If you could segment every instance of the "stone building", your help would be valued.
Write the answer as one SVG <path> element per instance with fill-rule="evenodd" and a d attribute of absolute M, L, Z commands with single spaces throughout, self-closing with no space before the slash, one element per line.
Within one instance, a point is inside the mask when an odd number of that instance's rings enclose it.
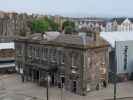
<path fill-rule="evenodd" d="M 108 22 L 106 24 L 105 30 L 102 31 L 111 32 L 132 32 L 133 30 L 133 18 L 114 18 L 112 19 Z"/>
<path fill-rule="evenodd" d="M 97 28 L 99 28 L 99 32 L 101 32 L 105 26 L 106 24 L 106 19 L 102 18 L 90 17 L 82 17 L 80 18 L 68 18 L 68 20 L 73 21 L 75 24 L 76 28 L 81 29 L 83 27 L 85 27 L 91 30 L 92 31 L 93 31 Z"/>
<path fill-rule="evenodd" d="M 109 80 L 113 82 L 114 80 L 113 76 L 115 71 L 116 71 L 118 81 L 122 82 L 125 81 L 132 79 L 131 80 L 133 79 L 133 51 L 132 53 L 133 47 L 133 38 L 132 36 L 133 32 L 101 32 L 101 37 L 102 37 L 109 42 L 111 49 L 110 47 L 109 58 L 109 67 L 110 71 L 109 76 L 111 77 L 109 77 L 110 79 Z"/>
<path fill-rule="evenodd" d="M 33 19 L 32 16 L 25 14 L 26 13 L 20 14 L 16 13 L 12 12 L 13 13 L 4 12 L 0 12 L 0 36 L 10 36 L 19 35 L 23 35 L 23 33 L 29 34 L 30 33 L 31 33 L 30 27 L 28 26 L 28 22 L 32 20 Z"/>
<path fill-rule="evenodd" d="M 45 85 L 46 81 L 46 78 L 49 74 L 51 78 L 51 85 L 55 86 L 59 86 L 63 84 L 64 88 L 67 90 L 80 95 L 86 95 L 87 92 L 93 90 L 97 89 L 102 85 L 106 86 L 108 83 L 108 52 L 108 43 L 100 37 L 98 33 L 95 34 L 93 38 L 83 35 L 68 35 L 62 34 L 54 36 L 54 38 L 48 38 L 46 34 L 41 34 L 37 33 L 39 34 L 33 34 L 32 36 L 23 38 L 21 37 L 15 40 L 16 56 L 16 68 L 18 72 L 22 75 L 22 79 L 24 82 L 29 80 L 35 82 L 39 84 L 44 83 Z"/>

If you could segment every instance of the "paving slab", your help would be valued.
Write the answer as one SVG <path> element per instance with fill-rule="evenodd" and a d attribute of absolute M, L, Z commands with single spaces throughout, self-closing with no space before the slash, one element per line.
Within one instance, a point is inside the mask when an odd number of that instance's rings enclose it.
<path fill-rule="evenodd" d="M 47 100 L 46 95 L 46 88 L 44 87 L 39 86 L 35 83 L 29 82 L 22 83 L 21 80 L 20 76 L 16 74 L 11 74 L 7 75 L 0 75 L 0 100 Z M 98 90 L 100 91 L 93 91 L 88 93 L 87 96 L 80 96 L 65 90 L 64 88 L 63 91 L 62 90 L 56 87 L 52 88 L 54 87 L 49 88 L 49 100 L 107 100 L 111 98 L 113 98 L 113 85 L 111 84 L 107 87 L 109 88 Z M 117 86 L 117 98 L 122 98 L 117 100 L 133 100 L 133 99 L 129 98 L 123 98 L 126 97 L 133 97 L 133 82 L 127 82 L 123 83 L 119 83 Z"/>

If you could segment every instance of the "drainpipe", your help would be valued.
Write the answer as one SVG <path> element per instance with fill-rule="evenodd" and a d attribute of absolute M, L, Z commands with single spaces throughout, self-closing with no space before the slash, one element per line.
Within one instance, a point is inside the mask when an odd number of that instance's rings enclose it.
<path fill-rule="evenodd" d="M 117 87 L 117 62 L 116 49 L 116 40 L 115 43 L 115 66 L 114 70 L 115 68 L 114 73 L 114 100 L 116 100 Z"/>
<path fill-rule="evenodd" d="M 82 76 L 83 80 L 84 80 L 84 76 L 85 78 L 84 73 L 85 73 L 84 70 L 86 67 L 86 51 L 83 50 L 83 73 L 82 71 L 83 75 L 82 73 L 83 78 Z M 86 35 L 81 35 L 81 38 L 83 42 L 84 47 L 85 47 L 87 43 L 86 42 Z M 86 88 L 84 91 L 84 85 L 83 87 L 84 83 L 82 83 L 82 93 L 83 91 L 82 95 L 85 96 L 86 94 Z M 82 82 L 83 82 L 83 81 L 82 80 Z"/>

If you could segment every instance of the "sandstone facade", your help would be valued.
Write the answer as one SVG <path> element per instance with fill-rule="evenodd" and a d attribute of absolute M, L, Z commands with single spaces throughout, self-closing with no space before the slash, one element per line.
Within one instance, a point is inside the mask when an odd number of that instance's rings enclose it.
<path fill-rule="evenodd" d="M 81 95 L 86 95 L 87 92 L 93 90 L 97 88 L 98 89 L 103 82 L 106 84 L 108 83 L 108 45 L 105 41 L 100 38 L 98 40 L 93 40 L 89 37 L 84 37 L 85 41 L 86 39 L 86 44 L 84 44 L 85 42 L 82 38 L 81 36 L 73 35 L 59 35 L 56 39 L 48 41 L 39 36 L 39 34 L 35 35 L 31 38 L 20 38 L 16 40 L 15 39 L 16 53 L 16 66 L 18 70 L 18 71 L 23 77 L 23 81 L 30 80 L 39 84 L 40 84 L 43 80 L 45 85 L 46 81 L 46 78 L 48 74 L 50 75 L 51 79 L 51 85 L 58 86 L 64 85 L 65 89 L 74 93 Z"/>

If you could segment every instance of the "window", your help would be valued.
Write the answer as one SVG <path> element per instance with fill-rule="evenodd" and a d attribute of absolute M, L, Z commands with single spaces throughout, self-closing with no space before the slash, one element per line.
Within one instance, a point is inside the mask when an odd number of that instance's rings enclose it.
<path fill-rule="evenodd" d="M 58 53 L 58 62 L 62 64 L 64 64 L 64 54 L 62 50 L 59 50 Z"/>
<path fill-rule="evenodd" d="M 17 49 L 15 50 L 18 52 L 16 52 L 18 56 L 21 56 L 23 52 L 22 47 L 22 46 L 18 44 L 17 46 L 16 44 Z"/>
<path fill-rule="evenodd" d="M 52 62 L 56 62 L 56 49 L 53 48 L 50 50 L 51 54 L 50 52 L 50 57 Z"/>
<path fill-rule="evenodd" d="M 64 55 L 63 51 L 60 51 L 60 63 L 63 64 L 64 64 Z"/>
<path fill-rule="evenodd" d="M 76 59 L 77 59 L 76 56 L 77 58 L 76 54 L 72 54 L 71 63 L 72 63 L 71 70 L 72 74 L 76 74 L 77 72 Z"/>
<path fill-rule="evenodd" d="M 65 57 L 64 59 L 65 55 L 62 51 L 61 62 L 63 65 L 65 62 Z"/>
<path fill-rule="evenodd" d="M 77 68 L 76 63 L 76 59 L 75 55 L 72 54 L 72 59 L 71 57 L 72 62 L 71 60 L 72 64 L 72 68 Z"/>
<path fill-rule="evenodd" d="M 28 47 L 28 57 L 31 57 L 32 55 L 32 47 L 30 47 L 32 46 Z"/>
<path fill-rule="evenodd" d="M 39 46 L 37 49 L 36 47 L 37 57 L 38 58 L 39 58 L 41 53 L 40 50 Z"/>
<path fill-rule="evenodd" d="M 32 54 L 35 58 L 36 54 L 36 49 L 34 47 L 32 50 Z"/>
<path fill-rule="evenodd" d="M 74 69 L 72 68 L 71 72 L 73 73 L 71 74 L 76 74 L 77 73 L 76 69 Z"/>
<path fill-rule="evenodd" d="M 55 63 L 56 59 L 56 49 L 53 49 L 52 59 Z"/>
<path fill-rule="evenodd" d="M 48 48 L 43 48 L 42 51 L 43 55 L 42 53 L 43 56 L 43 59 L 47 59 L 48 52 Z"/>
<path fill-rule="evenodd" d="M 127 54 L 128 46 L 125 46 L 124 51 L 124 70 L 127 70 L 127 62 L 128 58 L 127 60 Z"/>

